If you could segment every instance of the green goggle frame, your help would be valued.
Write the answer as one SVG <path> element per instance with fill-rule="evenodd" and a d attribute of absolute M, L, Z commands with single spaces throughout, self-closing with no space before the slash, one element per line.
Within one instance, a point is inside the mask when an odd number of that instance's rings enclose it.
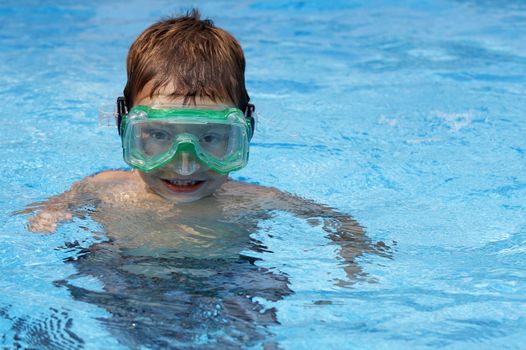
<path fill-rule="evenodd" d="M 181 106 L 174 108 L 151 107 L 138 104 L 120 118 L 119 132 L 121 137 L 124 159 L 128 164 L 145 172 L 149 172 L 159 168 L 173 161 L 183 152 L 190 155 L 218 173 L 225 174 L 242 168 L 248 163 L 249 147 L 249 141 L 252 135 L 253 125 L 253 117 L 248 118 L 239 108 L 225 107 L 195 107 Z M 221 128 L 225 134 L 219 152 L 210 149 L 200 136 L 189 132 L 184 132 L 185 128 Z M 153 151 L 146 146 L 143 137 L 145 129 L 151 128 L 151 124 L 160 130 L 184 130 L 179 132 L 172 132 L 162 149 Z M 153 140 L 158 141 L 158 137 Z"/>

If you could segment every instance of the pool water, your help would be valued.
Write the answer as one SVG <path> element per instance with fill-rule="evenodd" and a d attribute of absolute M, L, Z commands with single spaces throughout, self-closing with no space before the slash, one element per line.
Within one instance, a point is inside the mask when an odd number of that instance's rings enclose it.
<path fill-rule="evenodd" d="M 38 235 L 26 231 L 27 215 L 13 213 L 68 189 L 73 182 L 106 169 L 125 169 L 116 129 L 98 126 L 97 108 L 123 93 L 126 50 L 140 32 L 159 18 L 184 11 L 196 2 L 94 1 L 84 4 L 6 0 L 0 4 L 0 97 L 2 104 L 0 223 L 0 347 L 4 349 L 147 349 L 185 348 L 390 349 L 421 348 L 476 349 L 522 349 L 526 340 L 526 70 L 526 4 L 522 1 L 205 1 L 198 3 L 201 11 L 240 40 L 247 58 L 247 87 L 259 114 L 248 167 L 231 175 L 234 179 L 276 188 L 331 207 L 354 218 L 364 227 L 368 245 L 387 245 L 385 250 L 365 249 L 350 262 L 341 258 L 338 246 L 328 238 L 322 224 L 276 210 L 247 228 L 236 222 L 212 223 L 190 220 L 186 224 L 213 234 L 246 238 L 246 247 L 229 247 L 229 258 L 218 258 L 213 251 L 196 249 L 216 242 L 201 242 L 178 251 L 145 245 L 126 251 L 114 246 L 110 233 L 92 217 L 95 209 L 86 207 L 85 216 L 61 225 L 54 235 Z"/>

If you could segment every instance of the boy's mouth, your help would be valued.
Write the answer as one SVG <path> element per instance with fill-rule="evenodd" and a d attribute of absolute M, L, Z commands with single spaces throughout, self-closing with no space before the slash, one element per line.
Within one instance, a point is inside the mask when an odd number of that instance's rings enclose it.
<path fill-rule="evenodd" d="M 193 192 L 199 189 L 206 181 L 194 180 L 170 179 L 172 180 L 162 179 L 168 189 L 174 192 L 182 192 L 186 193 Z"/>

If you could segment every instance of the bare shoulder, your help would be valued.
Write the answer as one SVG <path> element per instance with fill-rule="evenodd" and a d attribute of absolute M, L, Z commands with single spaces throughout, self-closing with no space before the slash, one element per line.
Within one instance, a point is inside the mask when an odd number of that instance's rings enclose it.
<path fill-rule="evenodd" d="M 300 207 L 307 203 L 304 199 L 289 193 L 280 190 L 274 187 L 262 186 L 261 185 L 231 180 L 223 185 L 216 195 L 218 199 L 231 202 L 238 206 L 246 208 L 269 210 L 274 210 L 295 211 L 296 206 Z"/>
<path fill-rule="evenodd" d="M 90 192 L 95 193 L 99 199 L 108 204 L 112 203 L 115 204 L 124 203 L 128 205 L 138 204 L 144 201 L 159 200 L 156 196 L 151 194 L 147 189 L 146 185 L 141 179 L 137 171 L 127 171 L 114 170 L 110 171 L 105 171 L 85 178 L 85 183 Z"/>
<path fill-rule="evenodd" d="M 281 195 L 286 195 L 286 193 L 279 190 L 273 187 L 262 186 L 257 184 L 242 182 L 234 180 L 229 180 L 222 186 L 220 191 L 220 195 L 234 196 L 247 197 L 251 197 L 268 198 L 277 197 Z"/>
<path fill-rule="evenodd" d="M 95 194 L 101 191 L 104 191 L 108 189 L 119 189 L 131 187 L 137 187 L 140 183 L 138 176 L 132 171 L 105 171 L 88 176 L 72 184 L 70 191 L 81 193 L 88 193 Z"/>
<path fill-rule="evenodd" d="M 319 215 L 332 217 L 333 216 L 341 216 L 341 213 L 331 207 L 297 195 L 280 190 L 274 187 L 270 187 L 254 184 L 236 181 L 231 180 L 224 184 L 222 188 L 221 197 L 231 200 L 235 199 L 235 203 L 252 203 L 252 207 L 269 210 L 280 210 L 290 212 L 299 216 L 306 217 Z"/>

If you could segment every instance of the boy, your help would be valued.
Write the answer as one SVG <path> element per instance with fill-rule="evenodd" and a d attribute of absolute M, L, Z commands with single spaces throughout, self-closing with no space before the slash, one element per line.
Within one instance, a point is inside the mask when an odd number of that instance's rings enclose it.
<path fill-rule="evenodd" d="M 200 20 L 199 12 L 195 10 L 184 16 L 159 22 L 146 29 L 131 46 L 127 59 L 128 81 L 124 90 L 124 97 L 118 100 L 118 130 L 122 140 L 125 161 L 137 169 L 130 171 L 106 171 L 86 178 L 74 184 L 70 190 L 25 210 L 25 212 L 41 211 L 29 220 L 29 230 L 37 232 L 54 232 L 59 222 L 69 220 L 87 205 L 94 205 L 99 209 L 95 215 L 107 229 L 108 234 L 114 233 L 110 228 L 114 223 L 102 215 L 105 207 L 155 211 L 161 213 L 188 211 L 209 218 L 225 215 L 242 217 L 249 212 L 264 212 L 272 210 L 282 210 L 307 218 L 323 218 L 331 239 L 351 239 L 356 251 L 351 253 L 346 246 L 344 254 L 353 256 L 365 249 L 371 249 L 360 227 L 353 219 L 330 208 L 266 187 L 229 180 L 228 173 L 246 166 L 248 158 L 248 143 L 254 132 L 254 106 L 250 104 L 244 78 L 245 62 L 243 53 L 238 41 L 225 31 L 214 26 L 210 20 Z"/>
<path fill-rule="evenodd" d="M 136 311 L 127 311 L 121 295 L 128 295 L 131 275 L 154 276 L 167 284 L 162 290 L 177 288 L 170 284 L 176 277 L 185 274 L 183 285 L 197 276 L 189 277 L 195 265 L 166 269 L 166 260 L 154 269 L 145 269 L 137 262 L 130 264 L 130 257 L 153 257 L 168 251 L 171 258 L 187 261 L 213 261 L 206 271 L 210 274 L 208 284 L 231 285 L 235 293 L 223 292 L 220 297 L 225 319 L 234 324 L 240 317 L 246 321 L 236 329 L 256 340 L 262 332 L 253 324 L 266 326 L 276 322 L 273 309 L 264 312 L 248 299 L 237 295 L 241 283 L 248 289 L 245 294 L 275 301 L 291 293 L 285 278 L 250 264 L 239 264 L 242 250 L 264 251 L 265 247 L 250 237 L 261 220 L 272 216 L 275 211 L 284 211 L 309 220 L 312 225 L 321 223 L 331 239 L 339 244 L 344 268 L 349 278 L 361 273 L 353 259 L 364 252 L 385 253 L 383 244 L 371 244 L 353 218 L 325 206 L 269 188 L 230 180 L 227 174 L 245 166 L 248 160 L 249 142 L 254 132 L 254 106 L 250 104 L 244 81 L 245 61 L 241 47 L 229 33 L 200 18 L 195 9 L 185 16 L 164 20 L 146 29 L 131 46 L 127 60 L 128 79 L 123 97 L 118 100 L 118 130 L 121 137 L 125 161 L 136 169 L 129 171 L 107 171 L 86 178 L 74 184 L 69 191 L 28 208 L 25 212 L 40 211 L 29 219 L 29 230 L 41 232 L 54 232 L 59 222 L 85 215 L 88 209 L 92 218 L 103 226 L 110 241 L 90 248 L 92 254 L 76 261 L 79 274 L 90 274 L 103 281 L 106 292 L 119 290 L 120 304 L 107 304 L 110 299 L 63 281 L 76 298 L 103 306 L 113 315 L 113 323 L 121 321 L 120 317 Z M 146 342 L 145 334 L 135 339 L 121 335 L 121 341 L 133 346 Z M 160 288 L 140 289 L 134 287 L 132 291 L 150 299 Z M 209 305 L 201 295 L 198 301 L 187 301 L 192 305 Z M 167 317 L 159 311 L 148 311 L 159 319 Z M 175 322 L 176 311 L 164 323 Z M 193 292 L 177 300 L 197 297 Z M 119 260 L 121 269 L 109 268 Z M 226 265 L 217 265 L 217 261 L 231 261 Z M 123 251 L 127 252 L 125 265 L 122 258 Z M 225 282 L 224 277 L 230 273 L 233 277 Z M 187 316 L 177 321 L 190 322 Z M 165 291 L 158 298 L 167 298 Z M 203 321 L 199 319 L 192 330 Z"/>

